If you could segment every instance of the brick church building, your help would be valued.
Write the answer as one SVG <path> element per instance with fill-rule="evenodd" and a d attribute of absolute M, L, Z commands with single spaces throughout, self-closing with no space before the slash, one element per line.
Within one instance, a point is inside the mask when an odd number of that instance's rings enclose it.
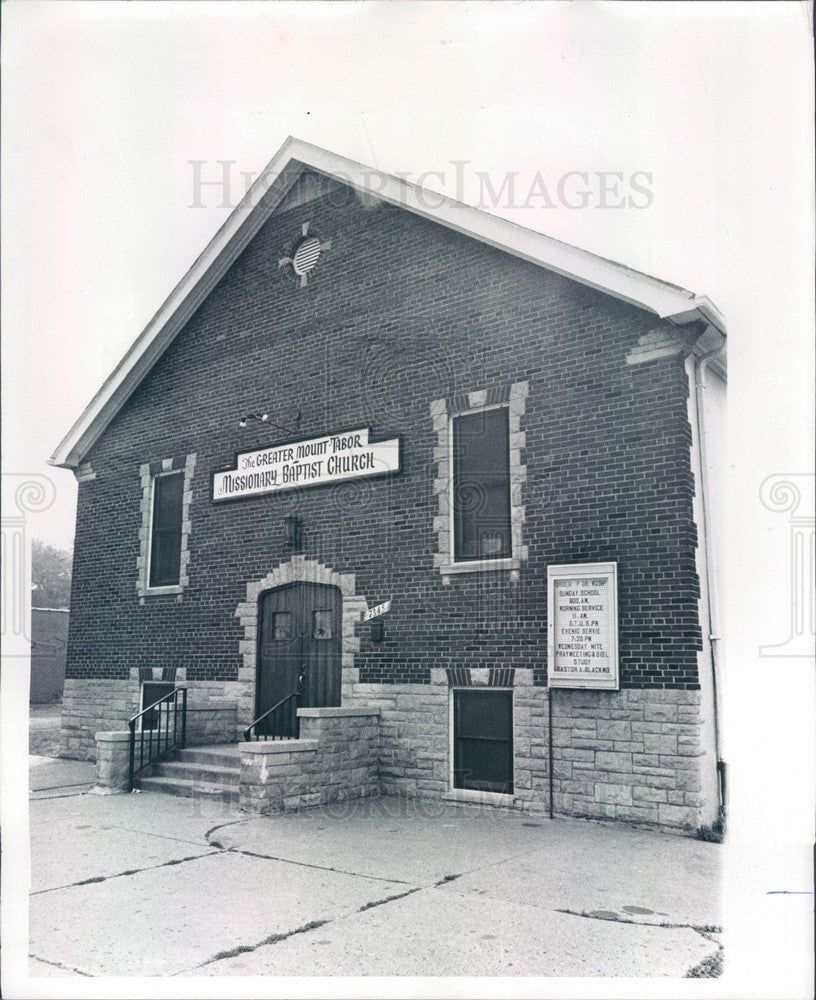
<path fill-rule="evenodd" d="M 310 760 L 297 804 L 377 792 L 658 824 L 690 831 L 715 819 L 723 802 L 724 769 L 718 730 L 718 566 L 725 375 L 725 326 L 710 300 L 409 184 L 371 169 L 290 138 L 151 321 L 55 452 L 51 464 L 73 470 L 79 490 L 63 722 L 63 754 L 94 759 L 102 736 L 127 731 L 128 720 L 168 691 L 186 688 L 189 744 L 241 744 L 241 805 L 274 807 L 243 733 L 266 735 L 264 717 L 287 697 L 309 733 L 291 728 L 286 761 Z M 368 756 L 343 758 L 352 737 Z M 348 759 L 342 779 L 328 775 Z"/>

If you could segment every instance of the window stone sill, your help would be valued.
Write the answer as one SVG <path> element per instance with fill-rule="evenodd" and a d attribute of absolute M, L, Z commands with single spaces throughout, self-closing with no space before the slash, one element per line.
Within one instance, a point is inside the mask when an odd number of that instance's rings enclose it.
<path fill-rule="evenodd" d="M 504 571 L 519 570 L 521 562 L 516 557 L 506 559 L 484 560 L 476 560 L 467 562 L 447 563 L 441 563 L 438 568 L 442 575 L 483 572 L 490 571 Z"/>
<path fill-rule="evenodd" d="M 143 597 L 148 596 L 174 595 L 183 593 L 185 588 L 181 585 L 167 585 L 169 586 L 144 588 L 140 590 L 139 595 Z"/>
<path fill-rule="evenodd" d="M 497 806 L 512 807 L 514 802 L 514 793 L 504 793 L 466 789 L 451 789 L 442 795 L 444 801 Z"/>

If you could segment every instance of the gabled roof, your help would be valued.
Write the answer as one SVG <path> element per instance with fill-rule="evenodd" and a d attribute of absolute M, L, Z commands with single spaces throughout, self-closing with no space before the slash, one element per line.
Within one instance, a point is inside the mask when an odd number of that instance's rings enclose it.
<path fill-rule="evenodd" d="M 304 170 L 311 170 L 463 234 L 680 324 L 700 320 L 711 333 L 725 334 L 725 325 L 717 309 L 707 298 L 502 219 L 302 141 L 289 137 L 109 376 L 48 461 L 53 465 L 75 469 L 102 433 L 199 306 L 265 222 L 271 216 Z"/>

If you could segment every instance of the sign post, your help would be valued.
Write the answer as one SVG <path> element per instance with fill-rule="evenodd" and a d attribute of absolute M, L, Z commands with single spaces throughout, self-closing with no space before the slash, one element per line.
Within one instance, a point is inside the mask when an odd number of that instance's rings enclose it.
<path fill-rule="evenodd" d="M 617 564 L 613 562 L 602 563 L 554 565 L 548 567 L 548 686 L 553 687 L 615 690 L 619 689 Z"/>

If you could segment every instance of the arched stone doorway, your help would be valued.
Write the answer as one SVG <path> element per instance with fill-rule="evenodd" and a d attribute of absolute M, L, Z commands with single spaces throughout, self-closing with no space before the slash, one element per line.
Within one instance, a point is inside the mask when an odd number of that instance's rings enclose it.
<path fill-rule="evenodd" d="M 263 593 L 299 583 L 324 585 L 337 588 L 341 596 L 340 619 L 340 659 L 342 679 L 344 683 L 354 679 L 351 673 L 354 669 L 354 655 L 359 650 L 360 640 L 355 634 L 354 626 L 368 606 L 365 596 L 355 594 L 355 575 L 335 572 L 332 568 L 297 554 L 260 579 L 247 583 L 245 601 L 238 605 L 235 614 L 240 620 L 244 634 L 238 646 L 244 662 L 239 669 L 238 721 L 243 725 L 248 725 L 256 718 L 258 679 L 259 598 Z"/>

